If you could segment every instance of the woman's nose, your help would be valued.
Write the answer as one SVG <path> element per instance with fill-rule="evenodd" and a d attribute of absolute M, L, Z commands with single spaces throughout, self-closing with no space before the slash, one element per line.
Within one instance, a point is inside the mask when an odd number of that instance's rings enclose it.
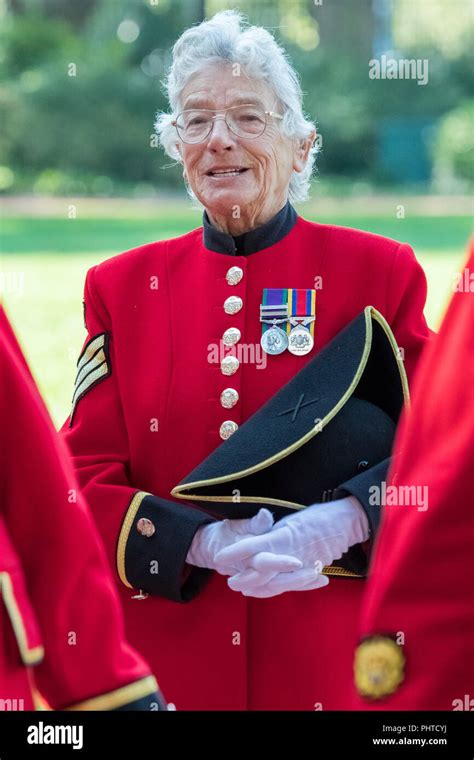
<path fill-rule="evenodd" d="M 225 147 L 233 143 L 235 137 L 227 125 L 224 116 L 218 116 L 213 119 L 213 127 L 208 140 L 209 147 Z"/>

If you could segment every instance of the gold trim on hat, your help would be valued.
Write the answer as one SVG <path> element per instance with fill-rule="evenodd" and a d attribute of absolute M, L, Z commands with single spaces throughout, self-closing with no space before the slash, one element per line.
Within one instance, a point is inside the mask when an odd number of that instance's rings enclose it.
<path fill-rule="evenodd" d="M 308 505 L 277 499 L 258 496 L 240 496 L 237 501 L 234 496 L 216 496 L 188 493 L 189 489 L 228 482 L 238 478 L 245 477 L 261 470 L 284 458 L 302 446 L 323 430 L 351 397 L 366 367 L 372 345 L 373 332 L 372 327 L 372 318 L 378 322 L 386 334 L 395 357 L 400 377 L 405 406 L 408 407 L 410 402 L 409 386 L 405 369 L 396 340 L 388 323 L 380 312 L 370 305 L 364 309 L 366 332 L 364 347 L 361 359 L 350 386 L 336 404 L 320 422 L 300 439 L 281 451 L 249 468 L 226 475 L 205 480 L 177 485 L 170 492 L 173 497 L 194 501 L 226 503 L 252 503 L 288 507 L 295 510 L 305 509 Z M 325 566 L 321 572 L 326 575 L 353 577 L 365 577 L 337 566 Z"/>

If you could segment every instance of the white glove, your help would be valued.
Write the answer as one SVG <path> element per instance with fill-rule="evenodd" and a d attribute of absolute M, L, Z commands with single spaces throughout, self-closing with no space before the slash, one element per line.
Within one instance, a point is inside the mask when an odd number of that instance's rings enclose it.
<path fill-rule="evenodd" d="M 320 572 L 325 565 L 329 565 L 339 558 L 354 544 L 364 542 L 369 536 L 369 526 L 367 516 L 356 498 L 351 496 L 337 501 L 313 505 L 290 515 L 277 522 L 271 531 L 262 535 L 245 538 L 219 552 L 215 559 L 227 567 L 246 565 L 246 569 L 252 568 L 254 556 L 261 552 L 295 557 L 302 561 L 305 570 L 310 570 L 309 574 L 303 571 L 297 576 L 302 584 L 310 583 L 311 572 Z M 253 595 L 251 590 L 256 591 L 266 582 L 254 575 L 248 575 L 229 578 L 229 586 L 235 590 L 245 590 L 247 595 Z M 287 579 L 280 579 L 279 583 L 273 582 L 273 588 L 284 587 Z M 298 579 L 294 576 L 292 585 L 297 587 Z M 298 590 L 293 587 L 287 590 Z"/>
<path fill-rule="evenodd" d="M 316 589 L 328 585 L 329 581 L 328 577 L 320 574 L 319 565 L 289 572 L 282 572 L 269 579 L 261 573 L 253 569 L 248 569 L 228 579 L 228 585 L 232 590 L 239 591 L 245 596 L 249 596 L 257 598 L 266 598 L 279 595 L 288 591 L 304 591 Z"/>
<path fill-rule="evenodd" d="M 279 573 L 302 568 L 302 562 L 293 557 L 280 554 L 276 557 L 272 553 L 264 552 L 252 558 L 251 563 L 239 563 L 217 562 L 215 558 L 220 551 L 250 537 L 255 537 L 272 530 L 274 519 L 272 513 L 266 509 L 261 509 L 254 517 L 247 519 L 226 519 L 203 526 L 197 530 L 190 547 L 186 558 L 186 562 L 195 566 L 213 569 L 224 575 L 231 575 L 250 566 L 262 574 L 262 579 L 266 582 Z"/>

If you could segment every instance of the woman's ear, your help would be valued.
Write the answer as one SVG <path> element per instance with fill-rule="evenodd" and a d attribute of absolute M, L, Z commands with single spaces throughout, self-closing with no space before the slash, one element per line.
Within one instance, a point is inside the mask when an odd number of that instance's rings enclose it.
<path fill-rule="evenodd" d="M 299 139 L 294 155 L 294 162 L 293 167 L 295 171 L 300 172 L 303 170 L 306 164 L 309 152 L 316 138 L 316 131 L 313 129 L 307 137 Z"/>

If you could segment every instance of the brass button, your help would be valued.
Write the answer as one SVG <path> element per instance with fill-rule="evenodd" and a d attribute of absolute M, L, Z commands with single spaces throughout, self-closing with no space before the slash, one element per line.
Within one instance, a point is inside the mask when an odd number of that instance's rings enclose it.
<path fill-rule="evenodd" d="M 234 345 L 240 340 L 241 336 L 241 331 L 237 328 L 232 327 L 228 329 L 223 333 L 222 339 L 225 345 L 230 346 Z"/>
<path fill-rule="evenodd" d="M 226 276 L 227 283 L 230 285 L 236 285 L 242 280 L 243 276 L 243 270 L 237 266 L 233 266 L 227 271 Z"/>
<path fill-rule="evenodd" d="M 227 388 L 222 391 L 220 398 L 220 402 L 223 408 L 230 408 L 234 407 L 237 403 L 239 399 L 239 395 L 236 389 L 231 388 Z"/>
<path fill-rule="evenodd" d="M 241 310 L 243 305 L 243 302 L 241 298 L 237 296 L 230 296 L 225 300 L 224 305 L 224 309 L 225 313 L 233 315 Z"/>
<path fill-rule="evenodd" d="M 151 537 L 155 532 L 155 527 L 152 521 L 146 518 L 140 518 L 137 523 L 137 530 L 140 535 L 147 537 Z"/>
<path fill-rule="evenodd" d="M 240 364 L 239 360 L 234 356 L 227 356 L 222 359 L 220 366 L 222 374 L 229 376 L 235 374 L 239 368 Z"/>
<path fill-rule="evenodd" d="M 223 440 L 227 440 L 231 435 L 235 433 L 238 428 L 239 427 L 237 423 L 233 421 L 227 420 L 221 424 L 219 431 L 220 436 Z"/>

